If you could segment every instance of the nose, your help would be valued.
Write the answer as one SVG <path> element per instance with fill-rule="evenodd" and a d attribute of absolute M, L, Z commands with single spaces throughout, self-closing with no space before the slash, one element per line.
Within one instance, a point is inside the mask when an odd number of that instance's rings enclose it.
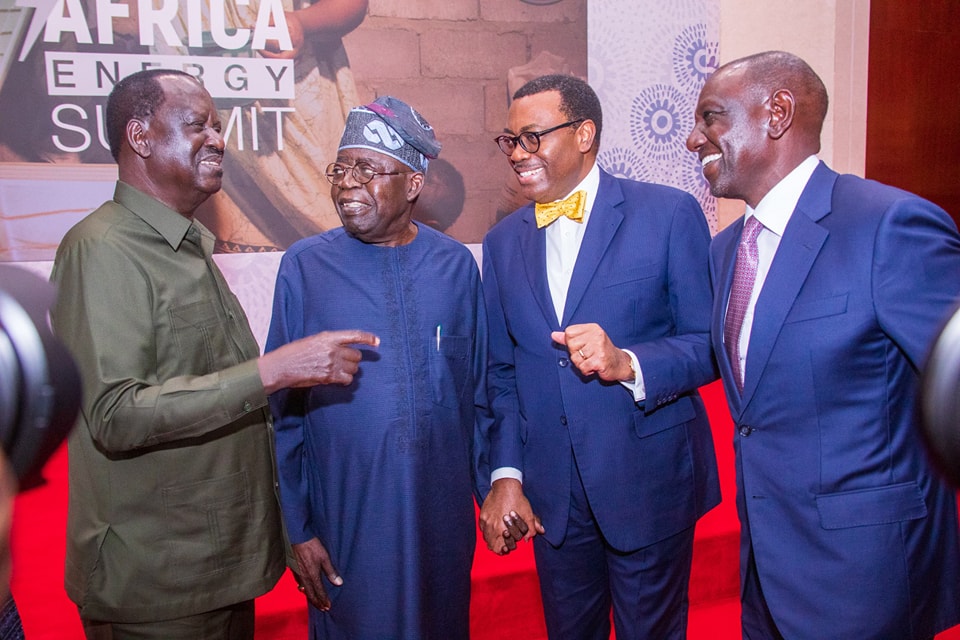
<path fill-rule="evenodd" d="M 211 127 L 212 128 L 208 128 L 208 139 L 207 144 L 217 149 L 218 151 L 223 152 L 225 148 L 225 139 L 222 133 Z"/>
<path fill-rule="evenodd" d="M 512 163 L 518 163 L 530 157 L 532 154 L 524 149 L 518 142 L 514 145 L 514 149 L 508 157 Z"/>
<path fill-rule="evenodd" d="M 705 137 L 700 129 L 700 123 L 695 123 L 686 140 L 686 146 L 690 152 L 697 152 L 704 143 L 705 141 Z"/>
<path fill-rule="evenodd" d="M 352 167 L 347 170 L 344 173 L 339 184 L 335 186 L 342 190 L 362 186 L 355 174 L 355 167 Z"/>

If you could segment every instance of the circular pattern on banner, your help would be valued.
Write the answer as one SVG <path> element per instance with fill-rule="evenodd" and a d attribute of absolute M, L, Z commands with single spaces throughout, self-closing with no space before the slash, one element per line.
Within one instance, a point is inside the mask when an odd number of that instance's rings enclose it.
<path fill-rule="evenodd" d="M 588 59 L 588 78 L 591 86 L 602 100 L 611 96 L 626 97 L 625 87 L 656 82 L 657 78 L 652 69 L 642 68 L 630 64 L 632 50 L 629 42 L 623 39 L 610 37 L 605 31 L 595 36 L 591 35 Z M 603 105 L 605 116 L 608 104 L 606 100 Z"/>
<path fill-rule="evenodd" d="M 601 151 L 598 156 L 598 163 L 605 171 L 617 177 L 638 181 L 655 182 L 655 177 L 649 167 L 643 163 L 640 156 L 633 150 L 623 147 L 613 147 L 608 150 Z"/>
<path fill-rule="evenodd" d="M 718 43 L 707 39 L 706 27 L 703 23 L 687 26 L 675 39 L 673 49 L 673 69 L 676 80 L 685 90 L 698 93 L 709 75 L 717 68 L 719 59 L 718 52 Z"/>
<path fill-rule="evenodd" d="M 651 161 L 660 162 L 675 159 L 686 152 L 685 140 L 693 125 L 693 108 L 689 103 L 689 99 L 675 87 L 658 84 L 642 90 L 638 96 L 634 98 L 630 112 L 629 124 L 630 134 L 635 145 L 642 154 L 647 155 Z"/>

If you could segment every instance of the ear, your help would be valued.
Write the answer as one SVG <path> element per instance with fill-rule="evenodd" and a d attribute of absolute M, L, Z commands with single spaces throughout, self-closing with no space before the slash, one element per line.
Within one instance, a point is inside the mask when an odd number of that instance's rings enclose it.
<path fill-rule="evenodd" d="M 425 183 L 425 175 L 421 172 L 413 172 L 407 176 L 407 189 L 406 198 L 408 202 L 413 202 L 419 195 Z"/>
<path fill-rule="evenodd" d="M 126 138 L 126 142 L 136 154 L 143 158 L 150 157 L 150 145 L 147 136 L 147 131 L 148 125 L 141 120 L 137 119 L 132 119 L 127 122 L 125 130 Z"/>
<path fill-rule="evenodd" d="M 577 128 L 576 134 L 578 146 L 581 153 L 588 153 L 593 147 L 596 134 L 596 125 L 593 120 L 587 119 Z"/>
<path fill-rule="evenodd" d="M 769 110 L 769 119 L 767 124 L 769 136 L 774 139 L 778 139 L 784 135 L 791 126 L 794 118 L 796 105 L 794 97 L 790 91 L 786 89 L 779 89 L 772 94 L 769 101 L 768 112 Z"/>

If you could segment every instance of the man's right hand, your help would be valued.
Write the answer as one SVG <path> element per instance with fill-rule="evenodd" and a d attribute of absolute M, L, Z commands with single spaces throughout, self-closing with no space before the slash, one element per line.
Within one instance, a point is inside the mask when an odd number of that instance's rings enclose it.
<path fill-rule="evenodd" d="M 357 371 L 362 357 L 361 351 L 349 345 L 359 344 L 377 347 L 380 342 L 379 337 L 366 331 L 356 330 L 323 331 L 286 344 L 260 357 L 258 361 L 258 368 L 267 394 L 286 388 L 311 387 L 320 384 L 330 384 L 349 385 Z"/>
<path fill-rule="evenodd" d="M 537 535 L 546 533 L 539 519 L 533 512 L 529 502 L 523 493 L 521 481 L 511 478 L 501 478 L 492 483 L 491 490 L 485 499 L 480 511 L 479 524 L 488 548 L 499 555 L 505 555 L 517 548 L 516 544 L 522 539 L 530 540 Z"/>
<path fill-rule="evenodd" d="M 307 598 L 311 605 L 322 611 L 328 611 L 331 605 L 330 600 L 323 584 L 323 575 L 335 586 L 341 586 L 344 582 L 334 567 L 327 551 L 318 538 L 313 538 L 305 542 L 291 545 L 293 553 L 298 565 L 299 571 L 296 575 L 300 590 Z"/>

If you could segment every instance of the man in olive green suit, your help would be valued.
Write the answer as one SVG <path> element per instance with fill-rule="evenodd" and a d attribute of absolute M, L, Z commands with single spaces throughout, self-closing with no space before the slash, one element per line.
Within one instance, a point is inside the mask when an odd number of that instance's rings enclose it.
<path fill-rule="evenodd" d="M 254 598 L 271 589 L 285 568 L 275 483 L 272 426 L 266 396 L 280 388 L 350 383 L 361 356 L 351 343 L 378 344 L 376 336 L 355 330 L 315 334 L 262 357 L 240 306 L 211 258 L 214 236 L 192 217 L 196 207 L 221 188 L 224 141 L 219 118 L 210 95 L 193 77 L 180 72 L 154 69 L 130 75 L 115 86 L 108 100 L 106 118 L 111 151 L 119 166 L 115 196 L 71 229 L 59 247 L 51 278 L 59 285 L 59 297 L 52 316 L 55 331 L 75 356 L 84 385 L 81 416 L 68 441 L 70 489 L 65 583 L 68 594 L 78 607 L 88 639 L 248 640 L 254 636 Z"/>

